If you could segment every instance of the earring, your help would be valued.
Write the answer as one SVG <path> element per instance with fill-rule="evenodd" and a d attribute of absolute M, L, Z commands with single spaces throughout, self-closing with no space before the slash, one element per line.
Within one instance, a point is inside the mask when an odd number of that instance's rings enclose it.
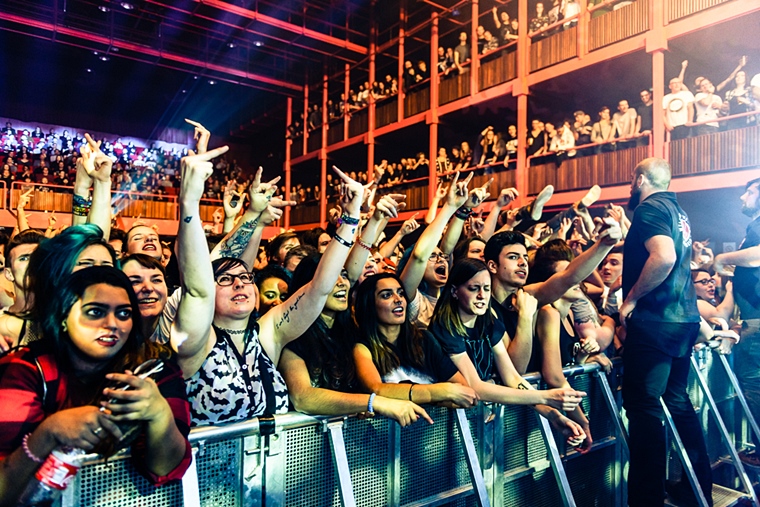
<path fill-rule="evenodd" d="M 67 326 L 67 322 L 64 320 L 62 323 L 62 328 L 63 332 L 68 332 Z"/>

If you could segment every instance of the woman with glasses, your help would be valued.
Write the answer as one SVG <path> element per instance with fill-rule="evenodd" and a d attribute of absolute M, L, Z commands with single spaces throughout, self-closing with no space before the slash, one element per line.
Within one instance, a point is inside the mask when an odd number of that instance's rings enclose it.
<path fill-rule="evenodd" d="M 733 286 L 731 281 L 726 281 L 726 293 L 722 302 L 718 303 L 716 296 L 716 282 L 707 270 L 701 269 L 691 270 L 691 275 L 697 296 L 697 303 L 699 312 L 702 317 L 707 320 L 714 318 L 721 318 L 728 322 L 733 314 L 734 306 Z"/>
<path fill-rule="evenodd" d="M 205 181 L 213 171 L 209 160 L 226 151 L 217 149 L 202 155 L 186 157 L 182 160 L 182 186 L 180 194 L 180 230 L 178 236 L 178 260 L 181 272 L 186 273 L 183 282 L 183 293 L 171 334 L 171 343 L 176 352 L 184 375 L 194 425 L 220 424 L 245 420 L 261 415 L 288 412 L 288 390 L 282 377 L 275 367 L 284 346 L 301 335 L 317 319 L 341 272 L 356 233 L 364 189 L 362 185 L 335 169 L 341 181 L 341 206 L 344 211 L 333 239 L 327 247 L 313 279 L 291 295 L 283 304 L 275 306 L 257 320 L 255 311 L 259 301 L 253 276 L 243 261 L 231 258 L 198 261 L 190 266 L 186 265 L 193 256 L 189 253 L 203 248 L 205 238 L 199 214 L 199 204 Z M 275 191 L 275 186 L 252 198 L 250 205 L 265 211 Z"/>

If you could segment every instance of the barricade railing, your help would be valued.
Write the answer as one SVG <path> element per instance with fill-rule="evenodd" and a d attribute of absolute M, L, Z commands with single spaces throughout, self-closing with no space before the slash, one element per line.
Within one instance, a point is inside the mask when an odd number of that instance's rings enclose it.
<path fill-rule="evenodd" d="M 63 507 L 91 505 L 114 507 L 139 505 L 149 507 L 182 505 L 225 506 L 259 505 L 414 506 L 454 503 L 458 505 L 534 505 L 548 500 L 553 505 L 575 506 L 574 495 L 594 495 L 601 506 L 619 503 L 622 476 L 620 438 L 615 434 L 611 416 L 603 416 L 610 404 L 617 410 L 616 392 L 611 390 L 604 374 L 598 375 L 599 367 L 595 363 L 565 370 L 574 387 L 590 392 L 584 407 L 598 436 L 590 452 L 582 454 L 564 448 L 563 438 L 556 438 L 548 422 L 526 406 L 504 406 L 486 403 L 469 410 L 426 407 L 436 423 L 431 426 L 421 420 L 407 429 L 386 418 L 361 419 L 354 417 L 314 417 L 294 412 L 225 426 L 194 428 L 190 437 L 195 460 L 182 483 L 153 487 L 133 469 L 125 453 L 105 461 L 92 455 L 65 493 Z M 525 376 L 532 384 L 541 381 L 538 373 Z M 591 479 L 598 484 L 592 488 L 586 484 Z"/>

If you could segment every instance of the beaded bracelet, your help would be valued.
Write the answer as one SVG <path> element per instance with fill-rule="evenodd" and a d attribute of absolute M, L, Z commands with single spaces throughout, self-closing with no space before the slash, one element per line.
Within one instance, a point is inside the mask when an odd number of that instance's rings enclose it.
<path fill-rule="evenodd" d="M 359 218 L 356 218 L 352 217 L 346 213 L 343 213 L 339 219 L 338 220 L 338 226 L 343 225 L 357 226 L 360 222 Z"/>
<path fill-rule="evenodd" d="M 89 212 L 90 208 L 87 206 L 75 205 L 73 206 L 72 207 L 72 211 L 73 215 L 78 216 L 87 216 Z"/>
<path fill-rule="evenodd" d="M 374 411 L 373 402 L 376 396 L 376 393 L 371 393 L 369 397 L 367 409 L 367 413 L 374 414 Z"/>
<path fill-rule="evenodd" d="M 37 456 L 32 453 L 28 446 L 28 440 L 32 433 L 27 433 L 22 440 L 22 448 L 24 452 L 28 458 L 36 463 L 41 463 L 45 460 Z"/>
<path fill-rule="evenodd" d="M 336 233 L 333 238 L 339 243 L 348 248 L 352 247 L 354 243 L 346 240 Z"/>
<path fill-rule="evenodd" d="M 472 208 L 462 207 L 458 209 L 457 210 L 454 214 L 455 217 L 464 221 L 468 219 L 472 214 Z"/>
<path fill-rule="evenodd" d="M 372 247 L 370 244 L 366 243 L 359 238 L 357 238 L 358 245 L 368 251 L 371 251 Z"/>

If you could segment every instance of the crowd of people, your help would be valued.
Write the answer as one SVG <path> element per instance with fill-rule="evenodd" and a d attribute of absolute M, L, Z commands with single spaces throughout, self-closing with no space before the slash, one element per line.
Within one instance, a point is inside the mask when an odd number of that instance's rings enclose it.
<path fill-rule="evenodd" d="M 543 209 L 554 193 L 549 185 L 526 207 L 512 206 L 518 195 L 514 188 L 494 189 L 497 198 L 486 217 L 477 211 L 490 196 L 490 181 L 472 189 L 472 173 L 441 184 L 421 226 L 412 215 L 392 236 L 383 229 L 404 210 L 406 195 L 396 191 L 378 192 L 375 185 L 335 168 L 330 185 L 337 184 L 338 206 L 330 212 L 330 226 L 301 232 L 285 231 L 265 242 L 261 233 L 295 203 L 277 196 L 279 177 L 264 183 L 261 168 L 243 192 L 231 180 L 225 187 L 223 237 L 209 245 L 200 216 L 200 203 L 226 146 L 208 151 L 206 129 L 196 124 L 197 148 L 180 159 L 179 226 L 173 253 L 147 223 L 137 223 L 126 232 L 113 227 L 110 204 L 114 162 L 88 134 L 79 152 L 74 188 L 88 194 L 75 194 L 72 227 L 44 232 L 30 229 L 21 211 L 17 229 L 4 246 L 7 287 L 0 322 L 0 399 L 5 410 L 0 415 L 0 504 L 12 504 L 46 456 L 57 447 L 73 447 L 108 455 L 132 443 L 126 434 L 137 434 L 131 457 L 141 473 L 158 484 L 180 477 L 190 464 L 189 427 L 222 424 L 295 410 L 311 414 L 379 414 L 406 426 L 422 419 L 432 424 L 424 404 L 468 408 L 482 401 L 531 406 L 583 453 L 594 445 L 584 393 L 572 388 L 562 372 L 565 366 L 594 362 L 609 373 L 613 356 L 622 356 L 626 366 L 623 388 L 631 435 L 630 505 L 653 505 L 664 483 L 665 443 L 659 395 L 670 405 L 678 426 L 691 429 L 684 442 L 693 452 L 701 487 L 710 492 L 709 465 L 698 422 L 685 393 L 688 356 L 698 337 L 727 354 L 740 339 L 733 311 L 737 301 L 747 325 L 759 307 L 755 261 L 740 253 L 713 256 L 707 242 L 692 242 L 688 220 L 668 188 L 671 170 L 664 160 L 646 159 L 635 168 L 630 205 L 633 219 L 617 204 L 591 211 L 602 190 L 595 185 L 578 202 L 545 221 Z M 756 221 L 760 214 L 760 181 L 749 182 L 742 209 Z M 672 372 L 652 374 L 651 346 L 666 356 Z M 756 404 L 756 370 L 737 371 Z M 540 371 L 548 388 L 538 390 L 522 379 L 527 371 Z M 655 325 L 674 335 L 655 346 L 647 339 Z M 155 379 L 140 377 L 145 361 L 164 367 Z M 725 277 L 728 265 L 745 266 L 741 284 Z M 760 244 L 753 224 L 748 248 Z M 393 167 L 385 162 L 383 178 Z"/>
<path fill-rule="evenodd" d="M 76 163 L 81 147 L 87 144 L 83 136 L 78 132 L 65 129 L 59 132 L 52 128 L 45 134 L 40 127 L 33 129 L 16 129 L 9 120 L 0 132 L 0 158 L 3 164 L 0 178 L 9 190 L 14 182 L 24 183 L 23 188 L 35 186 L 40 191 L 52 190 L 48 185 L 72 187 L 76 179 Z M 113 166 L 111 173 L 112 189 L 116 191 L 149 194 L 150 198 L 160 200 L 169 195 L 175 195 L 180 185 L 180 159 L 188 154 L 187 149 L 161 149 L 154 144 L 149 147 L 136 146 L 133 141 L 123 142 L 120 137 L 114 140 L 100 139 L 101 151 L 112 160 Z M 241 185 L 249 181 L 235 160 L 230 162 L 223 155 L 215 163 L 216 175 L 208 181 L 204 197 L 208 199 L 222 199 L 225 183 L 231 180 L 238 180 Z M 70 191 L 70 189 L 57 189 L 56 191 Z M 198 136 L 207 134 L 199 131 Z"/>

